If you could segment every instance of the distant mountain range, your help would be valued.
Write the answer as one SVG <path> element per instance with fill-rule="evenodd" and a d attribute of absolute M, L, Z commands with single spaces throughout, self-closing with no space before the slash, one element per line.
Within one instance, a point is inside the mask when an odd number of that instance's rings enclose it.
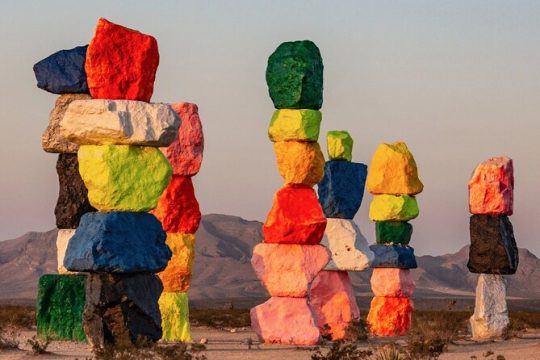
<path fill-rule="evenodd" d="M 196 253 L 192 283 L 190 291 L 190 299 L 204 301 L 215 299 L 263 298 L 268 296 L 253 272 L 250 262 L 252 248 L 262 241 L 262 223 L 255 221 L 247 221 L 239 217 L 215 214 L 204 215 L 196 238 Z M 16 239 L 0 242 L 0 301 L 29 301 L 36 298 L 36 285 L 39 277 L 42 273 L 56 273 L 56 229 L 46 232 L 30 232 Z M 477 275 L 469 273 L 466 266 L 468 255 L 468 247 L 464 247 L 455 254 L 436 256 L 421 256 L 417 258 L 419 268 L 413 271 L 417 283 L 416 298 L 447 298 L 473 296 L 476 283 Z M 508 296 L 517 298 L 540 299 L 540 259 L 526 249 L 519 249 L 520 262 L 518 272 L 513 276 L 508 276 Z M 372 296 L 369 284 L 371 271 L 360 273 L 350 273 L 357 296 Z"/>

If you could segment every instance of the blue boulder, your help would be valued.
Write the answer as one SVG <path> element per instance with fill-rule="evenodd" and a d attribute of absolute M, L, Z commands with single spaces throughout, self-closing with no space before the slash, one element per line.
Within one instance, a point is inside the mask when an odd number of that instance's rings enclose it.
<path fill-rule="evenodd" d="M 353 219 L 359 208 L 362 201 L 367 173 L 367 165 L 361 163 L 357 163 L 345 161 L 328 161 L 325 165 L 325 170 L 323 178 L 318 185 L 318 190 L 319 200 L 325 215 L 328 218 L 332 218 Z"/>
<path fill-rule="evenodd" d="M 417 268 L 417 264 L 414 253 L 414 249 L 412 247 L 399 245 L 387 245 L 376 244 L 370 245 L 370 249 L 374 252 L 375 256 L 371 266 L 374 268 L 393 268 L 408 269 Z"/>
<path fill-rule="evenodd" d="M 74 93 L 89 93 L 85 69 L 85 63 L 87 46 L 81 46 L 68 50 L 61 50 L 36 63 L 33 68 L 37 82 L 37 86 L 42 89 L 55 94 Z"/>
<path fill-rule="evenodd" d="M 97 212 L 84 214 L 81 218 L 79 226 L 70 241 L 65 256 L 64 265 L 69 271 L 86 272 L 102 272 L 119 273 L 158 272 L 164 269 L 173 254 L 165 242 L 166 236 L 161 224 L 152 214 L 146 213 L 124 212 L 115 212 L 105 213 Z"/>

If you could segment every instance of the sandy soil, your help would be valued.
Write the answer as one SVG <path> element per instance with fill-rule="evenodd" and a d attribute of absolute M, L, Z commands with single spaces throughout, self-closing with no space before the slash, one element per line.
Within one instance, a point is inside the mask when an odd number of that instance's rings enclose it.
<path fill-rule="evenodd" d="M 312 349 L 303 347 L 258 344 L 256 336 L 250 329 L 240 330 L 233 332 L 199 327 L 193 329 L 194 340 L 198 343 L 202 337 L 208 339 L 207 350 L 203 352 L 209 360 L 225 359 L 236 360 L 270 360 L 281 359 L 310 360 Z M 463 341 L 450 345 L 449 351 L 441 356 L 440 360 L 477 359 L 496 360 L 498 355 L 503 355 L 505 360 L 540 360 L 540 331 L 529 333 L 518 339 L 481 343 L 477 343 L 470 341 Z M 48 348 L 49 354 L 37 356 L 40 360 L 53 359 L 91 359 L 92 355 L 89 346 L 80 343 L 68 342 L 52 342 Z M 21 334 L 20 343 L 21 350 L 15 351 L 0 351 L 0 360 L 15 359 L 37 359 L 29 352 L 30 348 L 25 341 L 35 336 L 34 332 L 28 331 Z M 367 349 L 389 341 L 386 339 L 376 339 L 363 343 L 359 346 Z M 248 338 L 253 340 L 253 345 L 248 349 Z M 400 339 L 393 339 L 402 342 Z"/>

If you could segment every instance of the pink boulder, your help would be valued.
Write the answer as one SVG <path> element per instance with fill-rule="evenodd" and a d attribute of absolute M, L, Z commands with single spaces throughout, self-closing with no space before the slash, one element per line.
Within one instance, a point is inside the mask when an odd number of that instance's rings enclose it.
<path fill-rule="evenodd" d="M 261 281 L 271 296 L 292 297 L 306 297 L 309 286 L 318 273 L 324 268 L 330 259 L 330 254 L 326 247 L 319 245 L 274 244 L 260 243 L 254 247 L 251 262 L 257 276 Z"/>
<path fill-rule="evenodd" d="M 409 269 L 389 268 L 374 268 L 371 279 L 371 287 L 375 296 L 388 297 L 411 297 L 415 289 L 415 283 Z"/>
<path fill-rule="evenodd" d="M 260 340 L 266 343 L 293 344 L 294 345 L 314 345 L 318 343 L 320 335 L 319 329 L 316 324 L 306 298 L 272 297 L 266 302 L 251 309 L 250 313 L 251 317 L 251 326 L 258 336 Z"/>
<path fill-rule="evenodd" d="M 321 334 L 330 336 L 332 340 L 341 340 L 345 338 L 348 328 L 353 320 L 359 319 L 360 314 L 350 279 L 348 273 L 344 271 L 321 271 L 316 277 L 313 282 L 310 291 L 310 304 L 315 314 L 316 320 Z"/>
<path fill-rule="evenodd" d="M 512 159 L 505 157 L 495 157 L 479 164 L 474 171 L 472 176 L 468 183 L 469 189 L 469 201 L 470 213 L 475 214 L 504 215 L 509 216 L 513 214 L 513 190 L 514 186 L 513 167 Z"/>
<path fill-rule="evenodd" d="M 171 105 L 172 109 L 177 112 L 181 119 L 181 124 L 176 138 L 174 142 L 166 148 L 161 149 L 171 164 L 173 170 L 173 174 L 185 176 L 194 176 L 199 172 L 203 158 L 204 140 L 202 125 L 199 117 L 197 105 L 192 103 L 176 103 Z"/>

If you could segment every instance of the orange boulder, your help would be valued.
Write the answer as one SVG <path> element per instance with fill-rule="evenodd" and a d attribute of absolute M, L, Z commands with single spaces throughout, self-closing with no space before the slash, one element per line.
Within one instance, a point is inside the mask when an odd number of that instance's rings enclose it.
<path fill-rule="evenodd" d="M 412 301 L 406 297 L 383 297 L 377 296 L 372 299 L 371 306 L 367 319 L 368 326 L 371 333 L 376 336 L 402 336 L 406 334 L 410 327 L 413 308 Z"/>
<path fill-rule="evenodd" d="M 471 214 L 498 215 L 504 215 L 509 216 L 513 214 L 513 190 L 514 186 L 513 167 L 512 159 L 505 157 L 495 157 L 483 162 L 476 167 L 468 184 L 469 190 L 469 205 Z"/>
<path fill-rule="evenodd" d="M 164 271 L 158 273 L 158 275 L 162 281 L 165 292 L 186 292 L 189 288 L 192 268 L 194 255 L 195 235 L 191 234 L 168 233 L 167 236 L 166 242 L 173 254 Z"/>
<path fill-rule="evenodd" d="M 320 182 L 324 174 L 325 160 L 318 143 L 314 142 L 286 141 L 274 142 L 274 149 L 276 156 L 278 169 L 286 184 L 303 184 L 313 186 Z"/>

